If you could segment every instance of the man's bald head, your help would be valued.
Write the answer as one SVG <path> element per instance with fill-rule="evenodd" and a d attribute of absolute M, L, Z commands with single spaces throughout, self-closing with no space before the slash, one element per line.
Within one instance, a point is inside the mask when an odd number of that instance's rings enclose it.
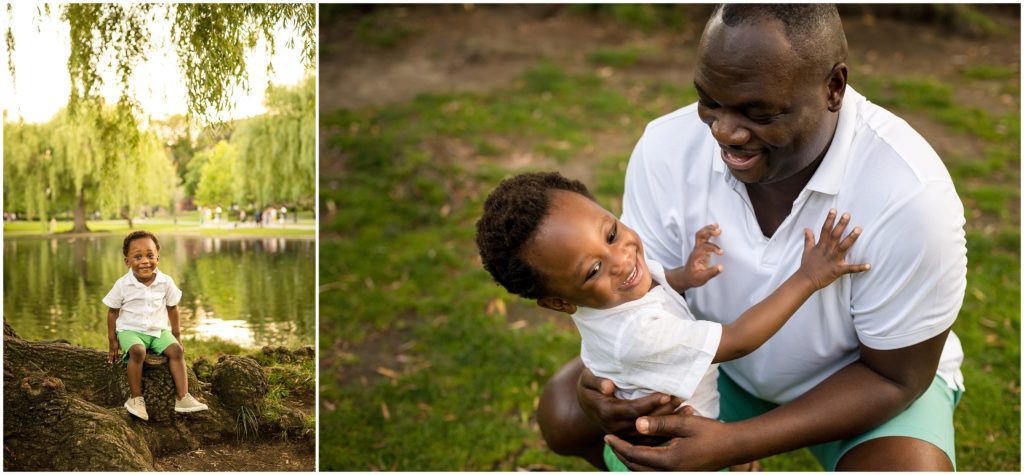
<path fill-rule="evenodd" d="M 725 4 L 717 7 L 706 25 L 701 41 L 701 49 L 710 38 L 709 34 L 714 27 L 724 25 L 728 27 L 753 24 L 774 20 L 782 23 L 786 36 L 796 55 L 802 60 L 803 64 L 814 70 L 829 71 L 835 64 L 846 61 L 847 53 L 847 43 L 842 23 L 835 5 L 827 4 Z"/>

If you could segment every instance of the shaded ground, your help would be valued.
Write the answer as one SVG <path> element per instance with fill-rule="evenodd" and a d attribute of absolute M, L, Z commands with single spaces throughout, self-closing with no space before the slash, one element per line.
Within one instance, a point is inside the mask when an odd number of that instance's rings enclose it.
<path fill-rule="evenodd" d="M 316 470 L 314 447 L 311 442 L 298 440 L 264 440 L 255 442 L 217 444 L 193 451 L 181 453 L 166 457 L 158 458 L 157 462 L 163 471 L 180 472 L 200 471 L 207 472 L 233 472 L 237 471 L 252 472 L 266 471 L 289 472 L 295 471 L 304 472 L 312 472 Z"/>

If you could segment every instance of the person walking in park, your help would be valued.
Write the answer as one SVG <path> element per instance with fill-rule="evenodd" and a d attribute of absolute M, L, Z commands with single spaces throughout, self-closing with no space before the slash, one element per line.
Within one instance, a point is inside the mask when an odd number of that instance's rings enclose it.
<path fill-rule="evenodd" d="M 558 453 L 581 456 L 597 466 L 614 470 L 715 470 L 807 446 L 826 470 L 955 470 L 953 412 L 965 387 L 960 369 L 964 354 L 952 328 L 966 289 L 966 247 L 963 207 L 946 168 L 930 145 L 903 120 L 870 102 L 848 85 L 847 45 L 840 17 L 833 5 L 734 4 L 717 7 L 705 27 L 698 47 L 694 81 L 699 101 L 651 122 L 636 146 L 627 168 L 622 221 L 640 235 L 648 257 L 674 269 L 683 265 L 695 230 L 712 221 L 725 229 L 719 244 L 730 251 L 720 259 L 726 271 L 704 286 L 685 290 L 686 301 L 697 318 L 726 324 L 796 270 L 803 232 L 830 207 L 850 211 L 867 230 L 847 257 L 855 263 L 870 255 L 872 272 L 844 276 L 832 286 L 811 296 L 780 332 L 749 356 L 720 365 L 721 423 L 684 410 L 672 413 L 680 401 L 660 393 L 629 401 L 614 397 L 615 384 L 588 371 L 577 357 L 547 382 L 538 405 L 538 421 L 548 445 Z M 660 437 L 657 446 L 633 444 L 640 437 Z M 616 456 L 610 467 L 602 457 L 606 442 Z M 665 280 L 678 291 L 678 275 L 669 272 Z"/>
<path fill-rule="evenodd" d="M 186 413 L 208 410 L 208 406 L 195 399 L 188 391 L 187 372 L 184 359 L 184 349 L 180 341 L 180 331 L 177 305 L 182 294 L 171 277 L 158 271 L 160 245 L 156 236 L 149 232 L 140 230 L 131 233 L 124 239 L 122 249 L 128 272 L 116 281 L 110 291 L 102 300 L 109 307 L 107 315 L 109 347 L 108 362 L 127 361 L 127 374 L 131 395 L 124 405 L 128 412 L 143 420 L 149 420 L 142 392 L 142 369 L 147 349 L 166 356 L 176 391 L 175 412 Z"/>

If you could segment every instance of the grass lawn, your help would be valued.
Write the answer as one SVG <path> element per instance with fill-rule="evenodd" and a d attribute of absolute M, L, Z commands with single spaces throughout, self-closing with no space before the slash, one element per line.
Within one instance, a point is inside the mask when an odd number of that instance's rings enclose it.
<path fill-rule="evenodd" d="M 435 94 L 387 107 L 321 112 L 322 125 L 336 131 L 328 140 L 342 151 L 345 171 L 322 177 L 321 210 L 338 210 L 324 215 L 320 245 L 320 329 L 321 359 L 320 468 L 327 470 L 514 470 L 518 468 L 590 470 L 584 461 L 554 455 L 544 444 L 533 416 L 543 384 L 561 365 L 579 352 L 579 338 L 567 317 L 545 312 L 502 291 L 481 267 L 472 238 L 484 196 L 505 176 L 527 170 L 556 169 L 585 180 L 605 207 L 619 213 L 625 163 L 646 122 L 696 99 L 693 89 L 652 82 L 609 83 L 597 76 L 570 74 L 549 63 L 529 69 L 512 87 L 481 93 Z M 956 414 L 958 469 L 969 471 L 1020 471 L 1020 158 L 1019 115 L 995 115 L 953 103 L 951 85 L 927 78 L 879 77 L 852 83 L 860 92 L 900 114 L 923 114 L 945 135 L 978 144 L 980 156 L 943 154 L 968 213 L 968 290 L 955 328 L 967 355 L 963 368 L 968 388 Z M 821 470 L 806 450 L 765 459 L 765 470 Z M 603 147 L 609 136 L 626 137 L 622 145 Z M 960 80 L 993 80 L 976 72 Z M 1015 76 L 996 80 L 1015 84 Z"/>

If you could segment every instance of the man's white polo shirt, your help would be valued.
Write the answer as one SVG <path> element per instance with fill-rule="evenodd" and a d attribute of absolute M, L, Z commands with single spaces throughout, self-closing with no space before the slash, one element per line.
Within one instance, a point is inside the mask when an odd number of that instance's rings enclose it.
<path fill-rule="evenodd" d="M 130 268 L 127 273 L 116 281 L 110 291 L 103 299 L 103 303 L 111 308 L 120 309 L 120 313 L 116 321 L 116 331 L 131 330 L 158 337 L 163 329 L 169 329 L 167 307 L 176 306 L 179 302 L 182 294 L 171 277 L 157 270 L 154 281 L 147 287 L 136 279 Z"/>
<path fill-rule="evenodd" d="M 720 158 L 720 148 L 698 116 L 695 103 L 651 122 L 634 150 L 627 169 L 622 220 L 641 235 L 648 258 L 670 267 L 682 266 L 694 244 L 694 233 L 706 224 L 719 223 L 723 233 L 716 239 L 726 254 L 718 259 L 725 271 L 704 286 L 686 292 L 687 302 L 696 317 L 727 324 L 771 292 L 799 268 L 803 247 L 803 228 L 810 228 L 817 238 L 829 208 L 852 214 L 852 225 L 862 226 L 863 233 L 846 257 L 848 262 L 872 264 L 870 272 L 844 276 L 812 296 L 774 337 L 749 356 L 722 364 L 722 369 L 744 389 L 763 399 L 781 404 L 792 400 L 859 357 L 858 344 L 881 350 L 904 348 L 936 336 L 954 324 L 966 288 L 966 246 L 963 208 L 946 168 L 932 148 L 908 124 L 848 87 L 833 141 L 818 170 L 796 200 L 789 215 L 770 239 L 762 234 L 743 184 L 734 178 Z M 951 331 L 942 354 L 938 372 L 951 388 L 963 389 L 963 378 L 959 368 L 964 356 L 957 337 Z"/>

